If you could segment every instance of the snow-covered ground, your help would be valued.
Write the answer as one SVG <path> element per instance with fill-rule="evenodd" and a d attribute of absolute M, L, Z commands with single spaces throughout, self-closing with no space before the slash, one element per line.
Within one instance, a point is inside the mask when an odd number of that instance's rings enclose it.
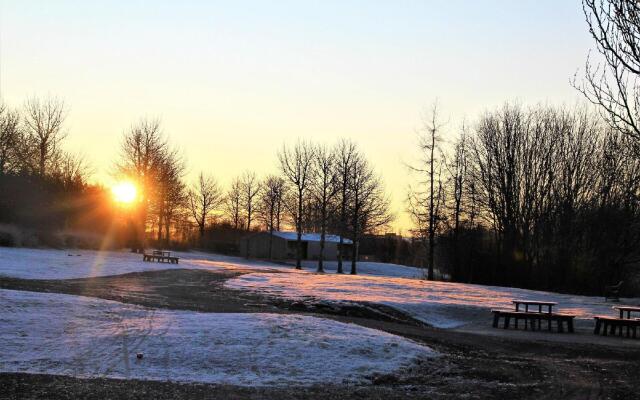
<path fill-rule="evenodd" d="M 301 385 L 325 382 L 358 382 L 375 373 L 390 373 L 410 364 L 417 358 L 428 358 L 436 354 L 429 348 L 400 337 L 355 325 L 307 316 L 272 314 L 223 314 L 160 310 L 154 310 L 105 300 L 59 294 L 0 290 L 2 309 L 0 316 L 0 371 L 58 374 L 86 377 L 107 377 L 223 383 L 242 385 Z M 143 353 L 143 359 L 137 359 L 136 353 Z"/>
<path fill-rule="evenodd" d="M 20 248 L 0 248 L 0 275 L 29 279 L 64 279 L 97 276 L 117 275 L 131 272 L 177 268 L 193 268 L 215 270 L 260 269 L 264 271 L 275 270 L 288 273 L 254 273 L 243 275 L 227 282 L 227 287 L 255 291 L 296 300 L 311 298 L 318 300 L 353 302 L 373 302 L 385 304 L 407 313 L 425 322 L 438 327 L 455 328 L 476 321 L 487 321 L 488 315 L 487 310 L 491 308 L 512 308 L 512 299 L 536 299 L 559 302 L 557 311 L 576 313 L 578 317 L 588 319 L 597 314 L 612 314 L 611 306 L 600 297 L 577 296 L 512 288 L 425 281 L 420 279 L 422 270 L 398 265 L 368 262 L 358 262 L 358 276 L 334 274 L 336 262 L 328 262 L 326 266 L 327 274 L 315 274 L 316 262 L 310 261 L 304 262 L 304 271 L 297 271 L 292 266 L 207 253 L 195 252 L 176 253 L 180 258 L 180 265 L 142 262 L 141 255 L 123 251 L 43 250 Z M 622 299 L 626 304 L 640 304 L 640 299 Z"/>
<path fill-rule="evenodd" d="M 376 262 L 361 261 L 357 263 L 357 271 L 359 275 L 384 276 L 393 277 L 416 278 L 422 278 L 425 272 L 421 269 L 402 265 Z M 328 273 L 334 273 L 337 269 L 337 261 L 325 261 L 323 264 L 323 269 Z M 312 271 L 316 271 L 318 262 L 316 261 L 306 260 L 301 264 L 305 270 Z M 343 263 L 343 270 L 347 273 L 349 273 L 351 266 L 350 260 Z"/>
<path fill-rule="evenodd" d="M 179 268 L 189 268 L 214 270 L 227 269 L 275 269 L 283 271 L 294 271 L 293 265 L 286 265 L 217 254 L 200 252 L 172 252 L 181 259 L 179 264 L 143 262 L 142 255 L 124 251 L 62 250 L 45 249 L 11 248 L 0 247 L 0 275 L 26 279 L 67 279 L 124 274 L 126 273 Z M 367 262 L 358 262 L 358 274 L 364 275 L 417 278 L 422 277 L 422 270 L 401 265 Z M 316 271 L 317 261 L 305 261 L 303 266 L 306 271 Z M 325 267 L 328 272 L 336 272 L 337 262 L 326 262 Z M 351 264 L 345 263 L 345 270 L 349 270 Z"/>
<path fill-rule="evenodd" d="M 124 251 L 62 250 L 44 249 L 13 248 L 0 247 L 0 275 L 11 277 L 27 279 L 67 279 L 114 275 L 136 272 L 182 268 L 208 269 L 212 270 L 250 268 L 286 268 L 278 265 L 258 261 L 212 254 L 195 252 L 178 252 L 173 254 L 181 258 L 179 264 L 147 262 L 142 262 L 142 255 Z"/>
<path fill-rule="evenodd" d="M 588 319 L 598 314 L 614 315 L 610 303 L 605 303 L 602 297 L 579 296 L 504 287 L 497 287 L 390 277 L 300 273 L 290 274 L 253 273 L 243 275 L 228 281 L 224 284 L 229 288 L 255 291 L 269 295 L 304 301 L 308 299 L 338 302 L 368 302 L 384 304 L 402 311 L 422 321 L 434 326 L 444 328 L 455 328 L 477 320 L 489 321 L 490 316 L 487 310 L 491 308 L 513 308 L 512 299 L 526 299 L 558 302 L 558 306 L 553 310 L 576 314 L 580 319 Z M 624 299 L 628 303 L 638 303 L 638 299 Z"/>

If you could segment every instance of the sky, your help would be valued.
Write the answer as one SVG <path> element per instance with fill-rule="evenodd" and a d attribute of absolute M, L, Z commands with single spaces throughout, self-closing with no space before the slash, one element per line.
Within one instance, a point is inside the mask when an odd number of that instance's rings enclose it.
<path fill-rule="evenodd" d="M 391 231 L 405 233 L 411 224 L 405 211 L 407 188 L 414 180 L 406 165 L 416 159 L 416 134 L 425 111 L 437 100 L 445 122 L 444 139 L 452 142 L 463 120 L 470 124 L 484 111 L 491 110 L 508 101 L 573 105 L 583 100 L 569 82 L 582 65 L 592 47 L 579 0 L 393 1 L 118 1 L 74 1 L 0 0 L 0 96 L 9 106 L 20 107 L 29 96 L 57 96 L 67 104 L 68 150 L 82 153 L 95 169 L 94 180 L 110 186 L 123 132 L 142 118 L 160 118 L 165 133 L 187 160 L 189 180 L 201 171 L 215 175 L 223 186 L 247 169 L 262 175 L 278 171 L 277 150 L 299 138 L 330 144 L 343 137 L 356 141 L 383 178 L 396 218 Z"/>

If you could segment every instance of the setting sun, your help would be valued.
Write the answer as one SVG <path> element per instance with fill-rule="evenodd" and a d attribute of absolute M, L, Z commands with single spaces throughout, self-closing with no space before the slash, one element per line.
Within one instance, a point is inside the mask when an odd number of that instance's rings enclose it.
<path fill-rule="evenodd" d="M 120 203 L 125 203 L 127 204 L 132 202 L 136 199 L 137 193 L 137 188 L 133 183 L 129 182 L 120 182 L 112 187 L 112 192 L 115 200 Z"/>

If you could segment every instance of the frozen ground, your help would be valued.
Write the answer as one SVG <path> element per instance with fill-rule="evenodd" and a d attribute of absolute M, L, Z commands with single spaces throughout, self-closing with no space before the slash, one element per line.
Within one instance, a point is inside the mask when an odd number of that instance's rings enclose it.
<path fill-rule="evenodd" d="M 230 288 L 248 290 L 289 299 L 304 301 L 308 299 L 341 302 L 371 302 L 384 304 L 395 308 L 433 326 L 444 328 L 455 328 L 470 323 L 481 320 L 486 324 L 489 317 L 487 310 L 491 308 L 513 308 L 511 301 L 515 299 L 525 299 L 551 301 L 559 303 L 555 310 L 576 314 L 581 319 L 589 319 L 598 314 L 614 315 L 610 303 L 605 303 L 603 297 L 594 297 L 570 295 L 513 288 L 485 286 L 444 282 L 432 282 L 423 280 L 385 277 L 303 273 L 291 274 L 252 273 L 243 275 L 228 281 L 224 284 Z M 638 299 L 625 299 L 626 303 L 638 304 Z"/>
<path fill-rule="evenodd" d="M 57 374 L 77 376 L 133 378 L 151 380 L 195 381 L 244 385 L 303 385 L 321 382 L 358 382 L 373 374 L 394 372 L 418 358 L 427 358 L 436 355 L 431 349 L 400 337 L 355 325 L 307 316 L 274 314 L 222 314 L 179 311 L 153 310 L 104 300 L 60 294 L 0 290 L 2 309 L 0 316 L 0 371 Z M 136 353 L 144 353 L 143 359 L 137 359 Z"/>

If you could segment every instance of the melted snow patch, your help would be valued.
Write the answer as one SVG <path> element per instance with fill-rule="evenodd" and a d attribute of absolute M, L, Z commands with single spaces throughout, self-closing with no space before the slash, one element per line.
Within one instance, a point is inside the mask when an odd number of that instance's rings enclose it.
<path fill-rule="evenodd" d="M 0 354 L 0 371 L 57 374 L 92 377 L 100 376 L 107 377 L 218 383 L 241 385 L 302 385 L 326 382 L 361 382 L 374 373 L 390 373 L 412 363 L 418 358 L 432 357 L 436 353 L 429 348 L 397 336 L 351 324 L 307 316 L 271 314 L 224 314 L 155 310 L 104 300 L 58 294 L 0 290 L 0 340 L 2 347 Z M 143 359 L 136 358 L 136 353 L 143 353 Z"/>

